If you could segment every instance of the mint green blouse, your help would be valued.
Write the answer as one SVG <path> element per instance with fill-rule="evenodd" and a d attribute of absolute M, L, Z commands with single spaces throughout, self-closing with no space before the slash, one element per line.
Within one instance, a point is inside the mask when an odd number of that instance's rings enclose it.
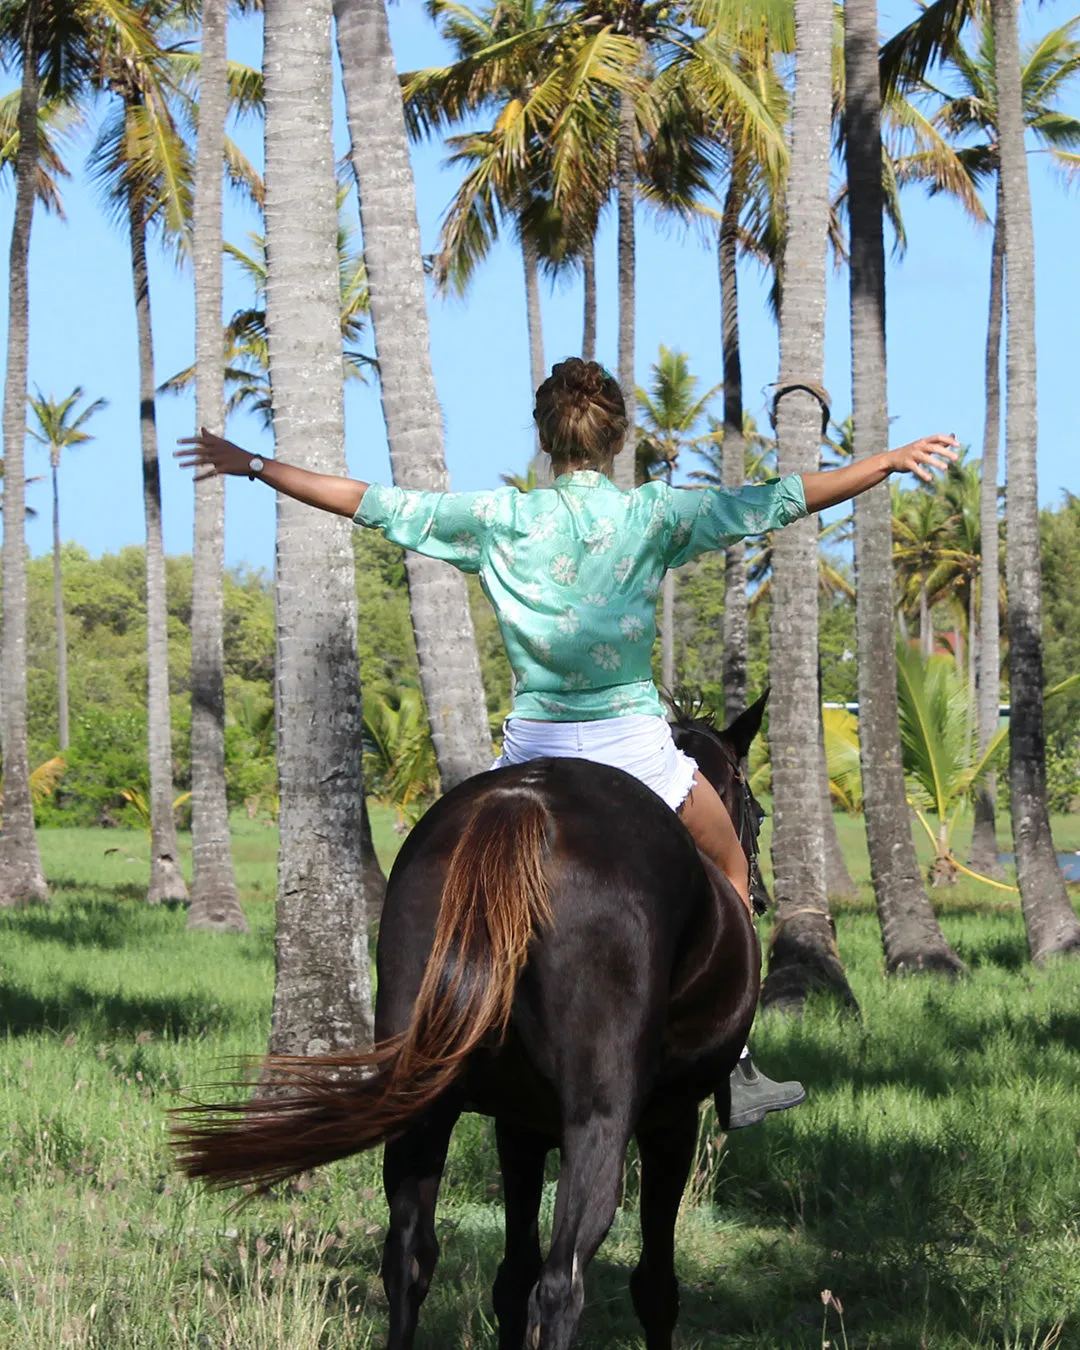
<path fill-rule="evenodd" d="M 650 654 L 656 635 L 656 601 L 664 573 L 704 553 L 787 524 L 807 514 L 801 479 L 798 474 L 736 489 L 683 489 L 656 480 L 625 492 L 597 471 L 576 471 L 559 477 L 552 486 L 523 493 L 514 487 L 470 493 L 439 493 L 370 484 L 355 517 L 356 524 L 380 529 L 393 542 L 477 574 L 493 606 L 514 675 L 512 717 L 564 721 L 586 721 L 637 713 L 664 715 L 651 674 Z"/>

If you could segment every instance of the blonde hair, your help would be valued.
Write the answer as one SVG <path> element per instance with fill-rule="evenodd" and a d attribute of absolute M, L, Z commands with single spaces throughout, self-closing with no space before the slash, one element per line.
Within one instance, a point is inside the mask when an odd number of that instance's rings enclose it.
<path fill-rule="evenodd" d="M 552 372 L 536 392 L 534 418 L 543 447 L 554 461 L 567 462 L 604 469 L 625 438 L 628 422 L 623 394 L 617 381 L 597 362 L 570 358 L 553 366 Z"/>

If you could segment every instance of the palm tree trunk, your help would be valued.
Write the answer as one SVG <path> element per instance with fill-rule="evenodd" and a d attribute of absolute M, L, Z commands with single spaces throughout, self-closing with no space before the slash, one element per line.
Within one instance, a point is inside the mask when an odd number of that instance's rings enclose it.
<path fill-rule="evenodd" d="M 1010 713 L 1010 779 L 1012 824 L 1022 904 L 1032 960 L 1040 962 L 1053 954 L 1080 950 L 1080 925 L 1070 903 L 1050 832 L 1046 790 L 1041 607 L 1036 454 L 1037 435 L 1034 244 L 1026 159 L 1017 12 L 1014 0 L 996 0 L 992 8 L 1002 193 L 1007 250 L 1006 580 L 1008 597 Z"/>
<path fill-rule="evenodd" d="M 746 474 L 737 278 L 737 234 L 743 199 L 742 176 L 734 167 L 728 183 L 718 240 L 724 403 L 724 434 L 722 454 L 722 481 L 726 487 L 740 487 Z M 742 713 L 747 705 L 747 672 L 749 635 L 746 581 L 745 544 L 741 541 L 725 549 L 725 589 L 723 623 L 723 660 L 722 675 L 725 719 L 729 722 Z"/>
<path fill-rule="evenodd" d="M 935 648 L 933 626 L 928 599 L 926 578 L 924 574 L 920 578 L 919 601 L 920 637 L 921 654 L 924 660 L 928 662 L 933 655 Z"/>
<path fill-rule="evenodd" d="M 985 366 L 986 408 L 980 494 L 980 572 L 981 588 L 978 657 L 978 743 L 981 756 L 998 726 L 1000 699 L 1000 548 L 997 489 L 1000 429 L 1000 365 L 1003 306 L 1005 230 L 1000 173 L 997 180 L 995 224 L 991 260 L 989 315 Z M 996 774 L 987 773 L 975 796 L 973 835 L 967 862 L 971 868 L 995 879 L 1004 878 L 996 836 Z"/>
<path fill-rule="evenodd" d="M 239 901 L 232 863 L 225 775 L 224 734 L 225 710 L 223 638 L 224 481 L 216 477 L 195 482 L 191 633 L 192 900 L 187 927 L 246 932 L 247 923 Z M 199 426 L 222 427 L 225 419 L 223 396 L 224 365 L 221 330 L 222 302 L 222 168 L 227 107 L 226 0 L 203 0 L 198 134 L 195 179 L 193 250 L 196 322 L 196 421 Z"/>
<path fill-rule="evenodd" d="M 538 250 L 535 241 L 523 233 L 521 240 L 521 247 L 525 279 L 527 321 L 529 348 L 531 388 L 533 395 L 545 378 L 545 367 L 541 303 L 540 299 Z"/>
<path fill-rule="evenodd" d="M 582 359 L 588 362 L 595 360 L 597 323 L 596 262 L 595 234 L 591 239 L 582 256 L 583 278 L 583 328 Z"/>
<path fill-rule="evenodd" d="M 616 165 L 618 281 L 618 378 L 625 399 L 628 428 L 624 450 L 616 457 L 614 476 L 616 484 L 623 489 L 633 488 L 636 479 L 635 458 L 636 435 L 635 431 L 636 391 L 634 348 L 635 342 L 635 226 L 634 215 L 636 192 L 636 119 L 632 97 L 624 92 L 620 101 Z"/>
<path fill-rule="evenodd" d="M 957 974 L 963 966 L 949 946 L 933 912 L 920 873 L 912 837 L 901 753 L 893 624 L 895 582 L 892 561 L 891 500 L 885 483 L 855 499 L 856 601 L 860 753 L 868 850 L 887 967 L 892 973 L 927 969 Z M 846 137 L 851 232 L 850 295 L 855 460 L 878 453 L 888 445 L 885 327 L 885 271 L 877 11 L 876 0 L 849 0 L 845 7 Z M 924 635 L 930 630 L 924 583 L 920 597 Z"/>
<path fill-rule="evenodd" d="M 32 0 L 27 4 L 22 50 L 23 70 L 18 114 L 19 144 L 16 161 L 16 202 L 9 258 L 9 301 L 6 370 L 3 413 L 4 467 L 2 567 L 2 635 L 0 653 L 3 692 L 0 727 L 3 762 L 3 828 L 0 834 L 0 907 L 48 901 L 48 894 L 36 838 L 28 759 L 26 641 L 27 607 L 24 458 L 29 324 L 28 263 L 37 169 L 38 141 L 37 121 L 39 88 L 37 31 L 38 5 Z"/>
<path fill-rule="evenodd" d="M 415 198 L 401 98 L 383 0 L 337 0 L 334 6 L 351 140 L 351 158 L 357 182 L 373 324 L 380 363 L 380 386 L 394 480 L 399 486 L 440 490 L 449 485 L 443 450 L 442 421 L 431 368 L 423 268 Z M 443 789 L 489 767 L 492 755 L 485 700 L 465 577 L 438 561 L 407 552 L 405 561 L 420 674 Z"/>
<path fill-rule="evenodd" d="M 372 1022 L 363 879 L 361 718 L 354 565 L 349 523 L 279 495 L 277 502 L 276 661 L 280 828 L 275 985 L 271 1041 L 273 1053 L 310 1055 L 357 1047 L 371 1040 Z M 332 135 L 331 0 L 301 6 L 290 0 L 269 0 L 265 7 L 267 314 L 274 429 L 281 458 L 319 472 L 345 474 L 335 168 Z"/>
<path fill-rule="evenodd" d="M 774 800 L 773 869 L 777 911 L 762 1002 L 790 1011 L 799 1012 L 812 989 L 825 990 L 856 1007 L 837 949 L 825 882 L 822 804 L 819 798 L 817 528 L 812 516 L 776 533 L 773 548 L 770 729 Z M 796 0 L 796 84 L 793 107 L 791 168 L 787 188 L 786 278 L 780 322 L 780 377 L 775 408 L 781 474 L 815 470 L 821 443 L 821 409 L 816 399 L 804 390 L 785 391 L 786 384 L 821 381 L 824 356 L 826 223 L 828 212 L 832 8 L 830 0 Z"/>
<path fill-rule="evenodd" d="M 674 692 L 675 686 L 674 632 L 675 575 L 673 570 L 668 570 L 664 575 L 662 586 L 661 655 L 662 682 L 665 689 Z"/>
<path fill-rule="evenodd" d="M 819 651 L 818 668 L 819 749 L 819 797 L 823 805 L 823 836 L 825 855 L 826 890 L 830 900 L 840 898 L 849 899 L 857 896 L 857 888 L 851 876 L 840 843 L 832 803 L 826 755 L 822 699 L 821 661 Z"/>
<path fill-rule="evenodd" d="M 374 848 L 366 799 L 361 803 L 361 843 L 364 862 L 363 884 L 366 912 L 367 927 L 369 935 L 380 920 L 386 891 L 386 879 L 383 873 Z"/>
<path fill-rule="evenodd" d="M 179 865 L 177 835 L 174 817 L 165 566 L 162 535 L 160 474 L 156 431 L 154 365 L 145 229 L 142 208 L 135 194 L 129 194 L 128 211 L 137 330 L 140 397 L 140 429 L 146 544 L 146 581 L 148 700 L 147 704 L 151 831 L 151 869 L 147 903 L 188 900 L 187 887 Z"/>
<path fill-rule="evenodd" d="M 53 499 L 53 573 L 54 607 L 57 649 L 58 723 L 59 748 L 62 752 L 68 749 L 70 742 L 68 667 L 65 616 L 62 581 L 61 545 L 59 519 L 58 466 L 59 451 L 54 451 L 51 464 Z"/>

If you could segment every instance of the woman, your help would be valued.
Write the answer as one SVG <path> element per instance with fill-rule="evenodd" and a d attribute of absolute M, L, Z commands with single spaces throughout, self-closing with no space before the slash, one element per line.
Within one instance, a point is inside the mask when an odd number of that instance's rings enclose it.
<path fill-rule="evenodd" d="M 411 491 L 324 475 L 261 459 L 207 431 L 183 442 L 177 458 L 211 474 L 249 475 L 302 502 L 351 518 L 404 546 L 476 573 L 495 610 L 514 676 L 514 694 L 499 764 L 513 764 L 544 755 L 571 755 L 614 765 L 641 779 L 678 813 L 700 849 L 721 867 L 749 908 L 748 865 L 727 811 L 694 762 L 675 747 L 651 673 L 656 600 L 664 572 L 708 551 L 778 527 L 853 497 L 903 470 L 927 480 L 956 456 L 954 436 L 934 436 L 830 472 L 796 475 L 738 489 L 682 490 L 656 480 L 624 493 L 611 480 L 614 457 L 623 450 L 628 424 L 620 385 L 599 364 L 573 358 L 558 364 L 537 392 L 534 414 L 541 446 L 551 456 L 554 486 L 524 494 L 511 487 L 476 494 Z M 774 1110 L 802 1099 L 801 1088 L 777 1095 Z"/>

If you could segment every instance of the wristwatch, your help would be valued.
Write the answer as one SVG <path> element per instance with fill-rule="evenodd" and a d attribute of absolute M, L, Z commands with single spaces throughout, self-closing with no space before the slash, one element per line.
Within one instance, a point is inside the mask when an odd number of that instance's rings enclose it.
<path fill-rule="evenodd" d="M 255 476 L 263 470 L 265 466 L 265 461 L 260 457 L 256 455 L 249 460 L 248 471 L 249 481 L 255 481 Z"/>

